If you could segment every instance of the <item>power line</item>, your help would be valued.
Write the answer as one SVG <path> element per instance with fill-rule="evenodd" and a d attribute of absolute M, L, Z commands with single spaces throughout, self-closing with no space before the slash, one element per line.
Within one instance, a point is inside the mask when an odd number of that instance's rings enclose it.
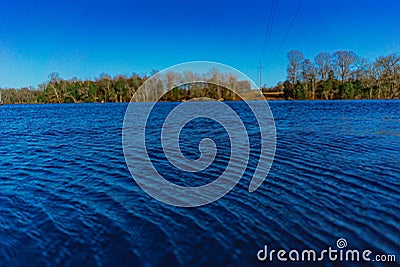
<path fill-rule="evenodd" d="M 275 55 L 275 59 L 279 53 L 282 47 L 286 40 L 291 29 L 298 14 L 304 1 L 305 0 L 301 0 L 299 4 L 293 17 L 292 18 L 291 23 L 290 23 L 288 28 L 281 42 Z"/>
<path fill-rule="evenodd" d="M 269 42 L 270 39 L 272 34 L 272 29 L 274 24 L 276 13 L 278 2 L 278 0 L 275 1 L 274 9 L 272 14 L 271 25 L 270 23 L 269 33 L 266 45 L 265 44 L 265 49 L 267 49 Z"/>
<path fill-rule="evenodd" d="M 260 62 L 262 59 L 263 55 L 265 51 L 268 46 L 271 35 L 272 30 L 275 18 L 278 0 L 272 0 L 270 10 L 266 27 L 264 39 L 260 55 Z"/>
<path fill-rule="evenodd" d="M 259 59 L 259 85 L 261 89 L 262 87 L 262 62 L 263 56 L 265 51 L 268 46 L 271 35 L 272 30 L 275 18 L 278 1 L 279 0 L 272 0 L 270 10 L 266 27 L 265 34 L 263 42 Z"/>

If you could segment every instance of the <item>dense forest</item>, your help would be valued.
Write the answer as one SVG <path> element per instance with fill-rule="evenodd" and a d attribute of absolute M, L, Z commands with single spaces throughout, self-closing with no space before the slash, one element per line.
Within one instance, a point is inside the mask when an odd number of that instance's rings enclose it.
<path fill-rule="evenodd" d="M 287 74 L 287 80 L 271 88 L 262 88 L 265 91 L 283 92 L 286 99 L 324 99 L 328 100 L 335 99 L 398 99 L 400 96 L 400 56 L 394 53 L 386 56 L 381 56 L 377 58 L 372 62 L 365 58 L 359 56 L 355 53 L 351 51 L 337 51 L 333 53 L 322 52 L 316 55 L 313 60 L 305 58 L 302 52 L 297 50 L 293 50 L 286 54 L 288 59 Z"/>
<path fill-rule="evenodd" d="M 365 58 L 359 56 L 351 51 L 337 51 L 333 53 L 322 52 L 316 55 L 312 60 L 305 58 L 302 52 L 297 50 L 293 50 L 287 53 L 288 62 L 287 71 L 287 80 L 279 83 L 273 87 L 265 87 L 261 88 L 267 97 L 269 93 L 278 92 L 273 98 L 298 99 L 396 99 L 400 97 L 400 56 L 394 54 L 378 57 L 372 62 Z M 36 88 L 31 87 L 18 89 L 8 88 L 0 89 L 3 103 L 71 103 L 94 102 L 129 102 L 135 92 L 149 77 L 133 74 L 129 76 L 119 75 L 113 77 L 107 74 L 101 74 L 98 78 L 91 80 L 81 80 L 74 78 L 68 80 L 62 79 L 58 73 L 51 73 L 47 81 L 41 84 Z M 251 89 L 248 81 L 238 81 L 236 76 L 229 74 L 222 74 L 212 69 L 205 79 L 209 82 L 178 86 L 168 93 L 160 100 L 165 101 L 182 101 L 199 97 L 209 97 L 221 100 L 238 100 L 237 96 L 229 90 L 213 84 L 218 80 L 240 90 L 247 91 Z M 171 73 L 167 78 L 167 83 L 184 78 L 175 73 Z M 198 74 L 188 72 L 183 75 L 195 76 Z M 152 75 L 158 72 L 152 71 Z"/>
<path fill-rule="evenodd" d="M 49 80 L 39 85 L 37 89 L 33 88 L 9 89 L 2 89 L 2 97 L 4 103 L 68 103 L 91 102 L 116 102 L 129 101 L 133 92 L 143 84 L 147 77 L 141 77 L 135 74 L 129 77 L 121 76 L 112 77 L 107 74 L 101 74 L 100 77 L 94 80 L 80 80 L 76 78 L 68 80 L 62 79 L 58 73 L 51 73 L 48 77 Z"/>
<path fill-rule="evenodd" d="M 51 73 L 48 78 L 48 81 L 39 85 L 37 89 L 33 88 L 9 89 L 1 89 L 3 103 L 57 103 L 110 102 L 129 102 L 136 91 L 149 77 L 135 74 L 128 76 L 120 75 L 113 77 L 107 74 L 101 74 L 100 77 L 94 80 L 80 80 L 76 78 L 68 80 L 62 79 L 58 73 Z M 224 87 L 215 85 L 219 81 L 218 83 L 229 84 L 230 87 L 242 92 L 246 92 L 250 90 L 250 83 L 246 81 L 239 81 L 236 76 L 229 74 L 223 74 L 214 69 L 208 73 L 206 77 L 198 77 L 198 81 L 202 78 L 207 81 L 200 83 L 184 84 L 173 89 L 167 93 L 162 97 L 161 101 L 182 101 L 202 97 L 208 97 L 221 100 L 238 100 L 237 95 Z M 197 73 L 185 72 L 183 76 L 177 73 L 171 72 L 166 75 L 168 85 L 174 82 L 178 82 L 187 76 L 196 77 Z M 163 85 L 155 84 L 156 90 Z M 157 71 L 152 71 L 152 75 L 157 73 Z"/>

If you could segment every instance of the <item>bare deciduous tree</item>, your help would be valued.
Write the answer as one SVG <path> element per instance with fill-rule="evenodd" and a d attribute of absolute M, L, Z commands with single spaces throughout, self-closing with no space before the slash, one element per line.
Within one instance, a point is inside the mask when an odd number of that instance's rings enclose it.
<path fill-rule="evenodd" d="M 329 72 L 330 68 L 330 54 L 325 52 L 321 52 L 316 56 L 314 57 L 314 61 L 316 65 L 316 69 L 319 76 L 319 80 L 326 80 L 328 77 Z"/>
<path fill-rule="evenodd" d="M 378 71 L 381 77 L 382 82 L 389 88 L 384 92 L 386 97 L 392 98 L 398 95 L 396 88 L 398 89 L 400 81 L 400 56 L 393 53 L 386 56 L 382 56 L 378 58 L 374 64 Z"/>
<path fill-rule="evenodd" d="M 313 64 L 309 59 L 304 59 L 301 65 L 301 74 L 303 81 L 306 85 L 306 90 L 311 92 L 307 93 L 311 99 L 315 99 L 315 89 L 316 71 L 317 73 L 316 68 Z"/>
<path fill-rule="evenodd" d="M 304 58 L 304 56 L 302 52 L 297 50 L 291 50 L 287 55 L 289 61 L 287 70 L 288 80 L 293 84 L 297 83 L 297 81 L 299 77 L 299 75 L 301 64 Z"/>
<path fill-rule="evenodd" d="M 337 51 L 333 53 L 332 58 L 333 68 L 335 72 L 336 70 L 336 76 L 341 78 L 342 84 L 346 81 L 347 81 L 354 67 L 358 57 L 354 52 L 341 50 L 342 51 Z"/>

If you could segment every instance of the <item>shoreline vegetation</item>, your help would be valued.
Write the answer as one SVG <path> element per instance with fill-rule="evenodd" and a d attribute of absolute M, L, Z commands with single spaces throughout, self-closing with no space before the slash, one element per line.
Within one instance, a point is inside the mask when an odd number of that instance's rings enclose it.
<path fill-rule="evenodd" d="M 400 99 L 400 56 L 394 53 L 376 58 L 373 62 L 357 55 L 351 51 L 337 51 L 332 53 L 322 52 L 316 55 L 312 60 L 305 58 L 302 52 L 297 50 L 293 50 L 287 53 L 287 80 L 269 88 L 265 85 L 261 88 L 265 99 L 270 100 L 316 100 L 361 99 Z M 104 73 L 94 80 L 82 80 L 74 78 L 68 80 L 62 79 L 58 73 L 51 73 L 46 82 L 39 84 L 37 88 L 33 87 L 16 88 L 0 88 L 3 104 L 28 104 L 51 103 L 129 102 L 136 91 L 150 76 L 141 76 L 137 74 L 112 76 Z M 186 101 L 195 98 L 206 97 L 221 100 L 241 100 L 236 94 L 222 86 L 215 85 L 218 83 L 225 84 L 241 93 L 245 94 L 247 99 L 251 100 L 264 99 L 255 90 L 251 90 L 251 84 L 247 81 L 241 81 L 234 75 L 227 73 L 220 73 L 215 69 L 211 69 L 204 78 L 195 73 L 185 72 L 183 76 L 199 77 L 206 81 L 202 83 L 184 84 L 171 90 L 162 97 L 161 101 L 170 102 Z M 168 73 L 166 84 L 173 84 L 183 78 L 179 73 Z M 156 90 L 166 90 L 160 80 L 155 86 Z M 158 72 L 152 71 L 151 76 Z"/>

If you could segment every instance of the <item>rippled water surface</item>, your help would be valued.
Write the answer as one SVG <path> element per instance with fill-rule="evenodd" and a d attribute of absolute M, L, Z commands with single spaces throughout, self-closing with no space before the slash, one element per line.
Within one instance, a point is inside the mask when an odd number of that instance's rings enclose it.
<path fill-rule="evenodd" d="M 267 244 L 270 249 L 299 249 L 311 248 L 319 251 L 335 245 L 338 238 L 346 238 L 349 248 L 371 250 L 377 254 L 395 254 L 399 260 L 400 238 L 400 101 L 277 101 L 270 103 L 277 129 L 277 148 L 274 163 L 267 179 L 257 191 L 249 194 L 248 186 L 256 164 L 259 151 L 259 134 L 254 128 L 254 120 L 242 102 L 227 103 L 242 117 L 251 138 L 251 157 L 245 175 L 231 192 L 216 202 L 197 208 L 179 208 L 163 204 L 149 197 L 133 180 L 125 163 L 121 142 L 121 133 L 126 104 L 5 105 L 0 107 L 0 265 L 38 266 L 55 265 L 116 265 L 121 266 L 154 265 L 158 266 L 233 265 L 245 266 L 258 264 L 256 253 Z M 165 162 L 159 146 L 160 121 L 177 103 L 161 103 L 152 117 L 154 125 L 147 129 L 148 148 L 155 166 L 174 183 L 193 186 L 208 183 L 222 173 L 229 159 L 229 139 L 221 126 L 207 120 L 193 121 L 182 130 L 181 141 L 184 155 L 194 159 L 199 156 L 198 143 L 202 138 L 213 138 L 219 150 L 215 162 L 203 172 L 191 175 L 180 173 Z"/>

